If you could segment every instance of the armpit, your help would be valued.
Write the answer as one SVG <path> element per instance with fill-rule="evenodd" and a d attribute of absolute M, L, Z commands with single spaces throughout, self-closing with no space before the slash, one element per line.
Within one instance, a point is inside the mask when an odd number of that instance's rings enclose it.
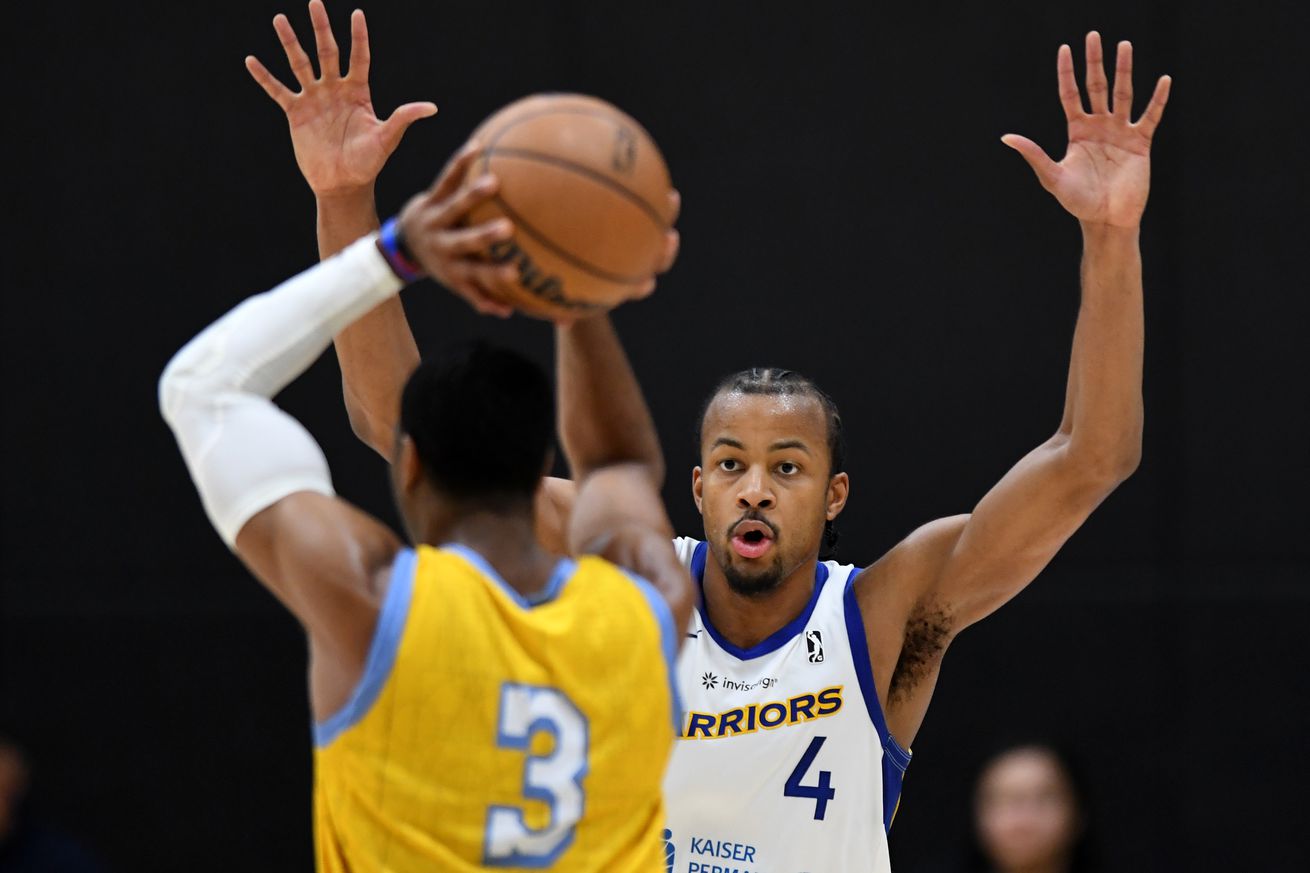
<path fill-rule="evenodd" d="M 928 676 L 944 652 L 950 637 L 951 624 L 947 612 L 939 605 L 922 605 L 916 607 L 906 624 L 903 645 L 891 680 L 888 697 L 889 703 L 905 699 Z"/>

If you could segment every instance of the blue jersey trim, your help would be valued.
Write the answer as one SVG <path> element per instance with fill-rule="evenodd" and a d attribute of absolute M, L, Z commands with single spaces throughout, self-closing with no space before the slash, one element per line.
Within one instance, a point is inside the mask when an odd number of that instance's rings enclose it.
<path fill-rule="evenodd" d="M 479 552 L 463 544 L 453 543 L 441 547 L 441 551 L 456 555 L 470 564 L 483 575 L 492 580 L 520 607 L 527 609 L 552 601 L 557 597 L 565 584 L 576 571 L 576 562 L 571 559 L 565 558 L 559 561 L 544 588 L 530 596 L 525 596 L 509 584 Z"/>
<path fill-rule="evenodd" d="M 684 716 L 684 712 L 676 678 L 676 660 L 678 640 L 678 633 L 671 610 L 666 600 L 649 581 L 638 575 L 620 567 L 619 569 L 632 581 L 645 598 L 655 616 L 659 626 L 661 639 L 661 646 L 667 670 L 667 677 L 671 695 L 673 727 L 675 736 L 680 736 Z"/>
<path fill-rule="evenodd" d="M 720 648 L 741 660 L 749 660 L 775 651 L 801 633 L 813 613 L 828 574 L 828 567 L 820 562 L 816 567 L 814 587 L 811 598 L 802 612 L 786 625 L 756 645 L 746 649 L 736 646 L 721 636 L 711 623 L 704 606 L 705 600 L 703 586 L 703 579 L 709 545 L 702 540 L 695 548 L 690 567 L 691 574 L 698 587 L 700 595 L 697 606 L 705 629 Z"/>
<path fill-rule="evenodd" d="M 878 699 L 863 619 L 853 585 L 861 570 L 856 569 L 849 574 L 843 594 L 846 627 L 854 666 L 869 715 L 881 740 L 883 751 L 882 761 L 884 826 L 889 831 L 898 804 L 904 775 L 912 756 L 899 745 L 887 727 L 882 709 Z"/>
<path fill-rule="evenodd" d="M 314 725 L 313 731 L 315 745 L 321 748 L 330 744 L 342 733 L 362 720 L 375 702 L 391 673 L 403 634 L 412 597 L 418 555 L 411 549 L 404 549 L 398 553 L 392 567 L 390 582 L 381 607 L 361 678 L 345 706 L 327 719 Z"/>

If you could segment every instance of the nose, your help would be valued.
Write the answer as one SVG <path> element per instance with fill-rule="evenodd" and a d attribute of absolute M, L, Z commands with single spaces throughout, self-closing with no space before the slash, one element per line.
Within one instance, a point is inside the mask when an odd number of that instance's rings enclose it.
<path fill-rule="evenodd" d="M 738 507 L 743 510 L 754 509 L 763 510 L 773 508 L 775 501 L 768 480 L 759 467 L 755 467 L 743 478 L 737 500 Z"/>

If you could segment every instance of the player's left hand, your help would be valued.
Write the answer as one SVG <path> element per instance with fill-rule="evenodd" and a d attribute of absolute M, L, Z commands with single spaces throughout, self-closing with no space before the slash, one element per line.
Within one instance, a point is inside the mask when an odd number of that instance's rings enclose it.
<path fill-rule="evenodd" d="M 1086 35 L 1086 83 L 1091 111 L 1085 113 L 1075 77 L 1070 46 L 1060 45 L 1057 62 L 1060 99 L 1068 122 L 1068 144 L 1065 156 L 1057 163 L 1031 140 L 1013 133 L 1001 137 L 1003 142 L 1020 153 L 1033 169 L 1042 185 L 1055 196 L 1064 208 L 1084 223 L 1136 229 L 1140 222 L 1149 194 L 1150 145 L 1168 99 L 1172 79 L 1165 75 L 1159 79 L 1147 107 L 1137 122 L 1132 122 L 1132 45 L 1126 41 L 1118 43 L 1112 107 L 1103 62 L 1101 40 L 1097 31 Z"/>
<path fill-rule="evenodd" d="M 438 108 L 428 101 L 402 104 L 384 121 L 378 118 L 372 105 L 368 78 L 371 59 L 365 14 L 355 9 L 351 18 L 350 64 L 346 75 L 341 73 L 338 47 L 322 0 L 311 0 L 309 7 L 319 63 L 319 76 L 315 77 L 314 67 L 285 15 L 277 15 L 273 22 L 294 76 L 301 88 L 297 94 L 285 86 L 257 59 L 249 55 L 244 62 L 253 78 L 286 114 L 298 166 L 316 196 L 329 197 L 371 186 L 408 127 L 416 120 L 434 115 Z"/>

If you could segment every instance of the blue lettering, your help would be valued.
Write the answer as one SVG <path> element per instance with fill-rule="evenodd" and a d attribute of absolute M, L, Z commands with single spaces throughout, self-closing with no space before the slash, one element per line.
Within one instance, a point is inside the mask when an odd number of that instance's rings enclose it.
<path fill-rule="evenodd" d="M 766 705 L 760 710 L 759 721 L 762 727 L 767 728 L 774 728 L 782 724 L 787 719 L 787 707 L 780 703 L 771 703 Z M 774 713 L 774 717 L 770 717 L 770 713 Z"/>
<path fill-rule="evenodd" d="M 742 709 L 736 709 L 723 713 L 720 717 L 717 735 L 721 737 L 727 735 L 730 730 L 733 734 L 742 732 L 740 724 L 745 714 Z"/>
<path fill-rule="evenodd" d="M 691 713 L 687 736 L 694 739 L 699 735 L 709 739 L 712 735 L 711 733 L 717 719 L 714 715 L 702 713 Z"/>
<path fill-rule="evenodd" d="M 823 690 L 819 693 L 818 698 L 819 707 L 818 712 L 818 716 L 825 716 L 830 715 L 841 709 L 843 703 L 841 686 L 835 686 Z"/>

